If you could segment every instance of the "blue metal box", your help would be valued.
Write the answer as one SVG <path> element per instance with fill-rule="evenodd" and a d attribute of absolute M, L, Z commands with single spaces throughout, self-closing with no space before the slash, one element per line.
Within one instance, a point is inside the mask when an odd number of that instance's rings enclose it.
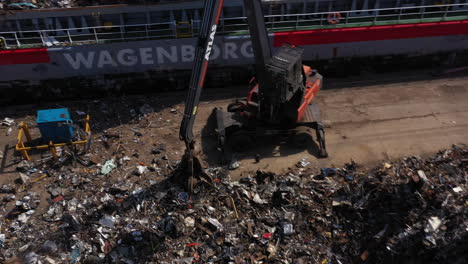
<path fill-rule="evenodd" d="M 44 143 L 47 143 L 52 140 L 54 144 L 55 143 L 60 143 L 71 142 L 74 134 L 74 129 L 72 125 L 72 122 L 68 108 L 62 108 L 58 109 L 40 110 L 37 113 L 37 118 L 36 122 L 40 130 Z"/>

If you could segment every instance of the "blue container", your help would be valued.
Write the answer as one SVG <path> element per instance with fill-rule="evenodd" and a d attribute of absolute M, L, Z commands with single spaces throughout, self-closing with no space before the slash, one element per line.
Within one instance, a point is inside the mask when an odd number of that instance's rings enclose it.
<path fill-rule="evenodd" d="M 37 118 L 36 122 L 40 130 L 43 142 L 47 143 L 52 140 L 55 143 L 62 143 L 71 142 L 73 138 L 74 133 L 74 129 L 72 125 L 72 122 L 68 108 L 62 108 L 58 109 L 41 110 L 37 111 Z"/>

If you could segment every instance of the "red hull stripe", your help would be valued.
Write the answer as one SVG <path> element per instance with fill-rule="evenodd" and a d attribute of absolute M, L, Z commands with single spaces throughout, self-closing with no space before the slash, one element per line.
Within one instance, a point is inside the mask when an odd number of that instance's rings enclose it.
<path fill-rule="evenodd" d="M 302 31 L 280 32 L 274 34 L 274 38 L 273 43 L 276 48 L 286 43 L 303 46 L 308 45 L 339 43 L 351 42 L 384 40 L 429 37 L 452 35 L 461 35 L 468 34 L 468 20 L 463 21 L 410 24 L 381 26 L 361 27 L 347 28 L 325 29 Z"/>
<path fill-rule="evenodd" d="M 0 65 L 28 64 L 43 63 L 50 63 L 50 58 L 47 51 L 47 48 L 38 48 L 36 49 L 28 49 L 8 50 L 0 51 Z"/>

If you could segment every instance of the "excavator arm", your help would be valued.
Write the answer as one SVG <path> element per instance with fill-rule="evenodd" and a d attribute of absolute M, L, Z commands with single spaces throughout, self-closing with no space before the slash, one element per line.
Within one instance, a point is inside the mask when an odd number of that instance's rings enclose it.
<path fill-rule="evenodd" d="M 179 136 L 185 143 L 188 150 L 193 150 L 194 146 L 193 126 L 196 116 L 201 93 L 205 78 L 212 49 L 217 26 L 222 10 L 224 0 L 205 0 L 203 12 L 203 18 L 201 24 L 197 45 L 195 50 L 194 65 L 192 70 L 188 93 L 185 102 L 185 106 L 183 119 L 181 123 Z"/>
<path fill-rule="evenodd" d="M 262 8 L 262 4 L 260 0 L 244 0 L 244 7 L 246 12 L 252 44 L 255 59 L 256 73 L 256 78 L 261 87 L 263 87 L 266 78 L 266 66 L 270 61 L 272 57 L 272 53 L 269 39 L 268 34 L 265 23 Z"/>
<path fill-rule="evenodd" d="M 218 22 L 221 15 L 224 0 L 205 0 L 204 4 L 203 13 L 197 45 L 195 51 L 194 62 L 188 91 L 185 103 L 184 113 L 180 128 L 179 135 L 180 139 L 184 141 L 186 146 L 186 151 L 180 164 L 179 171 L 182 177 L 185 181 L 185 185 L 188 192 L 191 193 L 193 189 L 195 178 L 199 179 L 210 180 L 209 176 L 204 172 L 201 163 L 194 150 L 194 140 L 193 129 L 202 90 L 214 41 Z"/>

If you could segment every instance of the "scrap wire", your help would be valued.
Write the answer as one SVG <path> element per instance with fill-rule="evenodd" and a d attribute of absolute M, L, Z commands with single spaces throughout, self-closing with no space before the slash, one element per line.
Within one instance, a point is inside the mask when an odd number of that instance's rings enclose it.
<path fill-rule="evenodd" d="M 42 176 L 32 181 L 33 182 L 37 182 L 45 178 L 46 176 L 47 178 L 47 174 L 43 174 Z"/>
<path fill-rule="evenodd" d="M 233 208 L 235 213 L 236 219 L 239 219 L 239 217 L 236 205 L 234 200 L 231 195 L 227 194 L 227 195 L 230 199 L 232 203 Z"/>
<path fill-rule="evenodd" d="M 214 185 L 210 182 L 206 181 L 203 182 L 205 182 L 211 186 L 216 190 L 222 194 L 227 196 L 230 200 L 232 204 L 236 218 L 237 219 L 239 220 L 240 219 L 237 208 L 236 204 L 232 196 L 225 192 L 221 190 Z"/>

